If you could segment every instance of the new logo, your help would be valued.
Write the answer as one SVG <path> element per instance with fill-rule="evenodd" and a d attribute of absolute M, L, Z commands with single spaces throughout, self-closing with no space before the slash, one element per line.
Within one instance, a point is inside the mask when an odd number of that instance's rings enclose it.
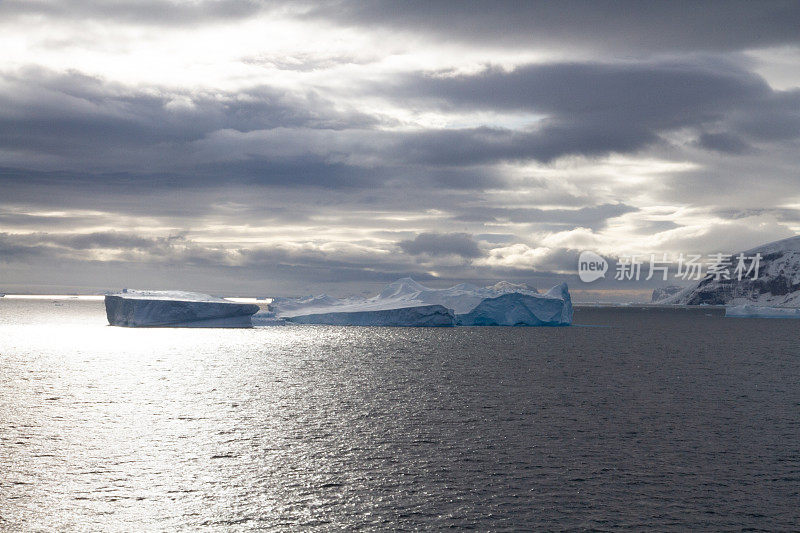
<path fill-rule="evenodd" d="M 578 274 L 581 281 L 588 283 L 596 280 L 604 276 L 608 269 L 608 263 L 603 257 L 591 251 L 582 251 L 579 257 L 578 264 Z"/>

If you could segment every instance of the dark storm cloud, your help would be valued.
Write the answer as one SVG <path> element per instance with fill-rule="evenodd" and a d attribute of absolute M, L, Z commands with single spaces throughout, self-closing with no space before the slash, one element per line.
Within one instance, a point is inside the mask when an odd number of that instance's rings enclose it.
<path fill-rule="evenodd" d="M 161 0 L 72 0 L 68 2 L 60 2 L 56 0 L 6 0 L 0 4 L 0 16 L 23 15 L 35 15 L 52 19 L 95 20 L 106 21 L 110 20 L 151 25 L 194 25 L 200 23 L 217 23 L 221 21 L 242 19 L 255 15 L 270 3 L 248 0 L 203 0 L 188 2 Z"/>
<path fill-rule="evenodd" d="M 728 51 L 800 42 L 800 4 L 791 0 L 772 1 L 718 0 L 699 2 L 680 0 L 659 0 L 646 2 L 602 0 L 589 2 L 576 0 L 553 2 L 522 2 L 515 0 L 496 0 L 489 3 L 478 0 L 447 0 L 443 1 L 413 0 L 398 2 L 387 0 L 363 2 L 353 0 L 324 2 L 312 9 L 308 16 L 337 21 L 339 24 L 426 34 L 438 39 L 497 45 L 535 47 L 539 46 L 584 47 L 593 49 L 623 51 L 633 54 L 675 51 Z"/>
<path fill-rule="evenodd" d="M 398 246 L 405 252 L 412 255 L 420 255 L 424 254 L 432 256 L 438 256 L 455 255 L 467 259 L 471 259 L 479 257 L 485 254 L 480 250 L 476 241 L 468 233 L 420 233 L 412 240 L 399 241 Z"/>

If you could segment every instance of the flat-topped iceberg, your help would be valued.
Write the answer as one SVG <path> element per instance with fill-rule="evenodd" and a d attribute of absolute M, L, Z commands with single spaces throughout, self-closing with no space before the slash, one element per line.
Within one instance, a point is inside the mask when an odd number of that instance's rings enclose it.
<path fill-rule="evenodd" d="M 561 284 L 542 296 L 528 286 L 502 282 L 490 287 L 479 287 L 464 283 L 447 289 L 430 289 L 409 278 L 403 278 L 386 286 L 378 295 L 370 298 L 353 298 L 337 299 L 326 295 L 297 298 L 275 298 L 269 308 L 275 315 L 293 323 L 343 325 L 427 326 L 474 325 L 522 325 L 533 326 L 570 324 L 572 319 L 572 304 L 566 284 Z"/>
<path fill-rule="evenodd" d="M 455 317 L 453 311 L 440 305 L 427 305 L 429 306 L 407 307 L 395 309 L 356 311 L 344 311 L 296 316 L 285 320 L 289 322 L 300 324 L 340 325 L 366 326 L 419 327 L 444 327 L 453 326 Z"/>
<path fill-rule="evenodd" d="M 125 291 L 105 296 L 106 313 L 109 324 L 116 326 L 133 327 L 194 327 L 235 328 L 252 327 L 251 316 L 259 311 L 259 305 L 238 303 L 204 294 L 178 291 Z"/>
<path fill-rule="evenodd" d="M 471 326 L 561 326 L 570 325 L 572 321 L 573 311 L 570 297 L 566 283 L 554 287 L 544 295 L 531 295 L 516 293 L 511 293 L 496 297 L 485 299 L 470 312 L 456 316 L 456 325 Z"/>

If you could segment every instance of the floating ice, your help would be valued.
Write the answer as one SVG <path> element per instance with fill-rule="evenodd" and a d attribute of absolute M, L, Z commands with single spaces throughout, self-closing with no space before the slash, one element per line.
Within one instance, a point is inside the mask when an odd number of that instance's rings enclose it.
<path fill-rule="evenodd" d="M 417 307 L 427 305 L 440 305 L 453 310 L 455 314 L 467 313 L 476 307 L 482 300 L 510 293 L 537 295 L 537 291 L 525 285 L 501 282 L 491 287 L 480 287 L 464 283 L 445 289 L 432 289 L 424 286 L 410 278 L 402 278 L 388 285 L 376 296 L 369 298 L 354 298 L 336 299 L 324 294 L 319 296 L 310 296 L 298 298 L 275 298 L 270 307 L 279 316 L 288 317 L 311 314 L 320 314 L 334 312 L 343 312 L 396 309 L 406 307 Z"/>
<path fill-rule="evenodd" d="M 573 312 L 571 300 L 566 283 L 554 287 L 544 295 L 529 295 L 517 293 L 511 293 L 493 298 L 485 299 L 470 312 L 456 317 L 457 324 L 465 326 L 562 326 L 571 324 Z"/>
<path fill-rule="evenodd" d="M 400 326 L 415 327 L 445 327 L 454 325 L 454 312 L 440 305 L 427 305 L 429 306 L 407 307 L 392 309 L 356 311 L 340 311 L 327 313 L 303 315 L 287 318 L 288 322 L 300 324 L 345 325 L 360 326 L 391 326 L 396 327 Z"/>
<path fill-rule="evenodd" d="M 472 325 L 569 325 L 572 319 L 572 306 L 566 284 L 559 285 L 544 295 L 526 286 L 502 282 L 491 287 L 480 288 L 474 285 L 462 284 L 446 289 L 430 289 L 409 278 L 403 278 L 388 285 L 377 295 L 371 298 L 351 298 L 338 300 L 326 295 L 300 298 L 276 298 L 270 306 L 276 315 L 294 323 L 342 325 L 429 326 Z"/>
<path fill-rule="evenodd" d="M 107 317 L 110 324 L 115 326 L 136 327 L 227 327 L 239 328 L 252 326 L 251 316 L 260 310 L 256 304 L 242 304 L 204 294 L 178 291 L 133 291 L 127 289 L 123 292 L 104 296 Z"/>
<path fill-rule="evenodd" d="M 745 304 L 744 305 L 732 306 L 726 307 L 725 317 L 744 318 L 800 318 L 800 309 L 796 308 L 781 308 L 757 306 Z"/>

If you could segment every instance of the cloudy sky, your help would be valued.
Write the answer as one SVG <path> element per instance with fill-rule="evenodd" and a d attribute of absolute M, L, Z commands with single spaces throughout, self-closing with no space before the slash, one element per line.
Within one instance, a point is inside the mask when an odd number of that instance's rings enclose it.
<path fill-rule="evenodd" d="M 84 292 L 126 287 L 177 288 L 240 295 L 361 292 L 406 275 L 433 286 L 507 279 L 544 287 L 562 279 L 575 283 L 576 254 L 587 248 L 605 255 L 733 252 L 796 234 L 800 228 L 800 9 L 798 2 L 493 2 L 445 1 L 302 2 L 121 0 L 7 0 L 0 2 L 0 232 L 0 292 Z"/>

